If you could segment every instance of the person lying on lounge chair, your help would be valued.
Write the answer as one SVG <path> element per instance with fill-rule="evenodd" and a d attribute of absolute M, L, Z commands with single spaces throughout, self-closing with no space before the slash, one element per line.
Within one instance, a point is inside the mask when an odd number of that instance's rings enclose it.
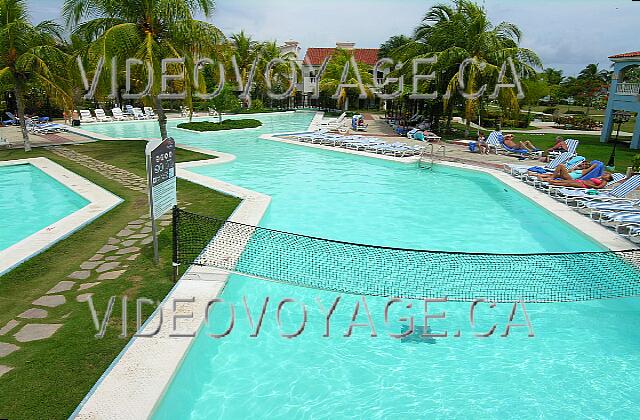
<path fill-rule="evenodd" d="M 574 180 L 580 178 L 596 168 L 599 164 L 596 162 L 589 162 L 585 161 L 573 170 L 571 171 L 568 170 L 565 164 L 561 164 L 557 166 L 555 170 L 552 172 L 541 174 L 530 172 L 528 173 L 531 175 L 537 176 L 538 179 L 542 181 L 557 180 Z"/>
<path fill-rule="evenodd" d="M 524 149 L 530 151 L 528 152 L 535 151 L 539 151 L 530 141 L 524 141 L 516 142 L 512 139 L 515 137 L 511 134 L 506 134 L 503 139 L 503 143 L 510 148 L 515 149 Z"/>
<path fill-rule="evenodd" d="M 576 172 L 580 172 L 578 178 L 588 174 L 601 163 L 597 162 L 585 169 L 578 171 L 568 172 L 564 165 L 559 165 L 554 172 L 556 176 L 552 179 L 546 179 L 549 184 L 554 185 L 581 188 L 590 188 L 597 189 L 604 188 L 607 184 L 609 182 L 613 180 L 612 174 L 608 172 L 604 172 L 601 176 L 585 179 L 579 179 L 575 178 Z"/>
<path fill-rule="evenodd" d="M 577 180 L 551 180 L 547 182 L 552 185 L 568 187 L 600 189 L 603 188 L 613 179 L 611 173 L 605 173 L 600 177 L 583 180 L 575 179 Z"/>

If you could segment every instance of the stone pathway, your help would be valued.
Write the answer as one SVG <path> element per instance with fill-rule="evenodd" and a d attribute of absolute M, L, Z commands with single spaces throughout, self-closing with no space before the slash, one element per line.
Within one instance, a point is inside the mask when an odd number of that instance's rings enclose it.
<path fill-rule="evenodd" d="M 81 165 L 104 175 L 118 182 L 128 188 L 135 191 L 141 192 L 145 192 L 147 188 L 147 184 L 146 179 L 128 171 L 106 163 L 75 151 L 68 147 L 60 146 L 48 147 L 46 149 L 59 156 L 61 156 L 80 164 Z"/>
<path fill-rule="evenodd" d="M 106 281 L 116 281 L 124 275 L 132 262 L 139 258 L 142 247 L 152 242 L 150 215 L 143 215 L 131 221 L 112 237 L 108 238 L 104 244 L 88 260 L 81 263 L 75 270 L 40 297 L 32 302 L 33 307 L 22 312 L 0 329 L 0 340 L 8 339 L 11 332 L 16 342 L 23 343 L 50 338 L 62 327 L 63 323 L 46 323 L 50 310 L 63 305 L 69 301 L 85 302 L 93 294 L 86 291 Z M 109 178 L 132 190 L 139 192 L 146 192 L 146 180 L 130 172 L 77 152 L 67 147 L 47 147 L 51 152 L 71 160 L 94 171 L 104 174 L 109 174 Z M 0 341 L 0 359 L 20 349 L 18 345 Z M 171 224 L 171 214 L 166 214 L 156 222 L 159 231 Z M 14 368 L 0 364 L 0 377 Z M 187 206 L 192 203 L 180 202 L 181 206 Z M 37 324 L 35 320 L 44 320 Z M 26 323 L 16 330 L 25 321 Z"/>

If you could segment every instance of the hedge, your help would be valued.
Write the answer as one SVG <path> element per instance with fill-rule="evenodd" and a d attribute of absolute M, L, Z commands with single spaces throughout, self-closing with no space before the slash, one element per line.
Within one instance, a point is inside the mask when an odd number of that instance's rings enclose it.
<path fill-rule="evenodd" d="M 229 119 L 221 121 L 221 123 L 209 121 L 191 122 L 177 124 L 179 128 L 187 129 L 200 132 L 227 130 L 235 129 L 254 128 L 260 127 L 262 125 L 261 121 L 253 119 L 240 119 L 236 120 Z"/>

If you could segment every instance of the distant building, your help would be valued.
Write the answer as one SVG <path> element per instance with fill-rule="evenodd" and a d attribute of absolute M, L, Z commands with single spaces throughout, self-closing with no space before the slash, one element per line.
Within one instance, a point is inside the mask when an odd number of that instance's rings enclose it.
<path fill-rule="evenodd" d="M 640 149 L 640 83 L 629 82 L 626 77 L 627 72 L 633 68 L 640 66 L 640 51 L 614 55 L 609 57 L 613 62 L 613 72 L 611 84 L 609 88 L 609 92 L 604 122 L 601 134 L 601 142 L 606 142 L 609 138 L 614 127 L 613 114 L 616 110 L 636 113 L 636 119 L 631 144 L 632 149 Z"/>

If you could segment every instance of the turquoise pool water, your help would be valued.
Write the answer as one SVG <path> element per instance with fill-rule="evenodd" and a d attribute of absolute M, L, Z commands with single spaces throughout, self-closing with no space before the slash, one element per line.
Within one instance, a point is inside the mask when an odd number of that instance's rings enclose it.
<path fill-rule="evenodd" d="M 358 297 L 344 294 L 332 317 L 330 338 L 321 337 L 325 332 L 324 312 L 318 308 L 317 298 L 328 309 L 337 294 L 232 275 L 221 297 L 235 304 L 236 321 L 234 331 L 224 339 L 212 339 L 208 334 L 225 330 L 228 314 L 223 306 L 215 308 L 209 325 L 203 326 L 153 416 L 158 419 L 189 418 L 273 418 L 366 417 L 381 418 L 394 416 L 429 417 L 638 417 L 640 393 L 637 377 L 640 373 L 640 335 L 634 327 L 640 320 L 637 299 L 555 304 L 531 304 L 526 307 L 535 336 L 529 339 L 527 328 L 514 328 L 510 336 L 502 339 L 511 306 L 479 307 L 474 328 L 470 328 L 468 303 L 437 303 L 428 312 L 446 311 L 446 318 L 430 321 L 433 333 L 448 331 L 448 338 L 399 340 L 389 337 L 390 332 L 398 333 L 409 323 L 396 321 L 401 316 L 413 315 L 417 326 L 422 326 L 420 301 L 409 310 L 393 305 L 387 326 L 384 321 L 386 299 L 369 297 L 366 301 L 379 337 L 372 338 L 370 328 L 356 327 L 351 337 L 345 338 Z M 261 133 L 302 130 L 310 122 L 311 114 L 259 116 L 264 123 L 262 130 L 198 135 L 169 129 L 178 142 L 237 155 L 237 159 L 229 164 L 199 167 L 193 171 L 271 195 L 273 200 L 261 226 L 335 239 L 380 245 L 432 249 L 495 252 L 547 252 L 601 250 L 600 246 L 515 192 L 485 174 L 438 166 L 431 172 L 400 164 L 258 139 Z M 282 339 L 276 319 L 277 303 L 283 298 L 292 298 L 307 305 L 307 321 L 305 331 L 297 339 Z M 157 136 L 156 122 L 133 124 L 107 124 L 86 127 L 103 134 L 148 137 Z M 245 296 L 255 322 L 266 296 L 271 298 L 259 338 L 250 338 L 250 325 L 242 302 Z M 288 303 L 282 312 L 282 331 L 296 331 L 302 317 L 299 307 Z M 498 331 L 489 338 L 473 338 L 473 332 L 486 331 L 495 322 Z M 361 301 L 357 322 L 366 323 Z M 523 323 L 523 313 L 519 308 L 514 321 Z"/>
<path fill-rule="evenodd" d="M 17 165 L 0 166 L 0 215 L 3 221 L 0 225 L 0 251 L 7 248 L 36 232 L 65 217 L 87 205 L 90 202 L 74 192 L 30 163 Z"/>

